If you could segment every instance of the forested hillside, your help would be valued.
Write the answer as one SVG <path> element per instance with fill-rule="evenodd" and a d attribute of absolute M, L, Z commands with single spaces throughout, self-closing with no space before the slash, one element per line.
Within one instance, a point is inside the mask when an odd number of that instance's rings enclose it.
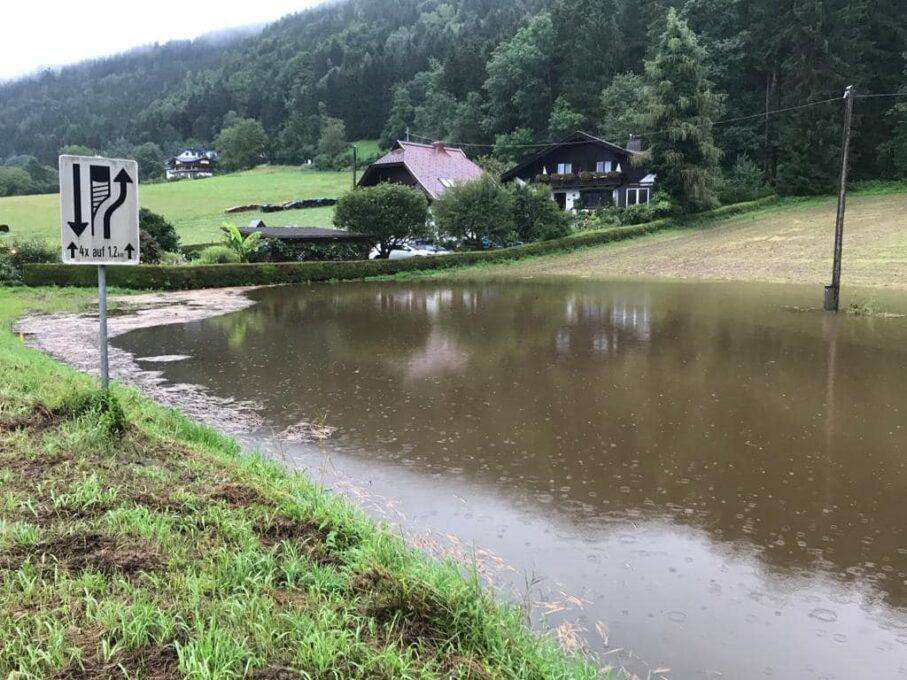
<path fill-rule="evenodd" d="M 714 133 L 726 169 L 744 155 L 757 163 L 770 181 L 789 191 L 823 190 L 832 185 L 839 151 L 841 106 L 839 101 L 769 116 L 753 115 L 838 97 L 847 83 L 863 94 L 894 93 L 905 86 L 905 0 L 513 0 L 343 0 L 290 16 L 253 35 L 219 44 L 202 41 L 166 45 L 72 67 L 0 86 L 0 158 L 29 153 L 50 164 L 63 145 L 78 144 L 98 149 L 153 142 L 168 151 L 185 142 L 212 143 L 227 119 L 256 118 L 267 133 L 269 159 L 295 163 L 315 155 L 325 122 L 340 118 L 349 139 L 381 137 L 387 142 L 406 133 L 491 146 L 508 161 L 528 148 L 579 127 L 623 144 L 628 133 L 658 134 L 640 124 L 644 66 L 663 31 L 668 8 L 674 6 L 704 47 L 709 79 L 719 102 Z M 907 98 L 883 97 L 856 100 L 854 173 L 858 179 L 907 173 Z M 477 156 L 492 149 L 469 147 Z"/>

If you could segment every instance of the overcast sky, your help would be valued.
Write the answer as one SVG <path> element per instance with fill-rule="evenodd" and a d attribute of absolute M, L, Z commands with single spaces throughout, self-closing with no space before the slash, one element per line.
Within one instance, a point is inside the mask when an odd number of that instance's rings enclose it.
<path fill-rule="evenodd" d="M 318 4 L 324 0 L 154 0 L 150 2 L 113 0 L 7 0 L 3 5 L 0 21 L 0 81 L 34 71 L 41 67 L 69 64 L 88 58 L 113 54 L 145 44 L 191 38 L 217 30 L 271 21 L 296 11 Z"/>

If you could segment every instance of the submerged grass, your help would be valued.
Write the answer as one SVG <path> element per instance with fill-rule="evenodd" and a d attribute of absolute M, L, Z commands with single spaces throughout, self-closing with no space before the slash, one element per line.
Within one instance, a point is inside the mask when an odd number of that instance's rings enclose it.
<path fill-rule="evenodd" d="M 92 380 L 24 347 L 8 328 L 27 308 L 53 312 L 90 302 L 85 291 L 0 289 L 0 640 L 0 675 L 21 678 L 65 677 L 224 678 L 358 677 L 419 678 L 440 677 L 595 678 L 601 673 L 581 658 L 563 653 L 550 638 L 536 638 L 522 626 L 519 610 L 495 603 L 476 578 L 465 577 L 456 564 L 432 562 L 331 494 L 261 458 L 241 453 L 236 443 L 144 399 L 134 391 L 114 386 L 111 397 L 100 397 Z"/>

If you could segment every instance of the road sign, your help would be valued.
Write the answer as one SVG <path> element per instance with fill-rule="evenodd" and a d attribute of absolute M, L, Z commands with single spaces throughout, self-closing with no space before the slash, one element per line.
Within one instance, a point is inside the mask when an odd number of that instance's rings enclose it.
<path fill-rule="evenodd" d="M 61 205 L 61 237 L 62 259 L 65 264 L 84 265 L 134 265 L 139 263 L 138 174 L 136 161 L 66 155 L 59 158 Z"/>

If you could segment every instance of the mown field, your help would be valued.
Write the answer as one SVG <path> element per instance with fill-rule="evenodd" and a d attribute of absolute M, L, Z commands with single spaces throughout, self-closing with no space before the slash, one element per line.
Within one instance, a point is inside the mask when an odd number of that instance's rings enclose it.
<path fill-rule="evenodd" d="M 336 198 L 352 187 L 352 175 L 348 172 L 323 172 L 292 166 L 263 166 L 250 171 L 221 175 L 206 179 L 145 184 L 140 187 L 141 205 L 163 215 L 174 224 L 184 244 L 202 243 L 221 240 L 219 228 L 226 220 L 243 227 L 254 219 L 264 219 L 269 226 L 332 226 L 333 208 L 319 208 L 265 214 L 254 212 L 225 215 L 224 210 L 235 205 L 253 203 L 281 203 L 289 200 L 321 197 Z M 59 238 L 60 220 L 58 194 L 0 198 L 0 224 L 9 224 L 12 238 Z"/>
<path fill-rule="evenodd" d="M 304 478 L 240 450 L 236 443 L 150 402 L 131 390 L 114 387 L 110 398 L 99 393 L 93 380 L 24 347 L 9 324 L 27 310 L 78 310 L 92 297 L 88 291 L 0 288 L 0 678 L 260 678 L 599 678 L 603 674 L 580 658 L 563 653 L 551 638 L 536 638 L 524 628 L 519 610 L 497 604 L 467 566 L 436 562 L 406 548 L 400 538 Z"/>
<path fill-rule="evenodd" d="M 634 239 L 515 263 L 460 271 L 459 276 L 581 277 L 586 278 L 641 277 L 715 279 L 823 284 L 830 278 L 836 208 L 835 196 L 806 199 L 786 199 L 772 206 L 726 219 L 661 231 Z M 874 190 L 852 192 L 847 201 L 842 284 L 907 288 L 907 187 L 894 185 Z"/>

